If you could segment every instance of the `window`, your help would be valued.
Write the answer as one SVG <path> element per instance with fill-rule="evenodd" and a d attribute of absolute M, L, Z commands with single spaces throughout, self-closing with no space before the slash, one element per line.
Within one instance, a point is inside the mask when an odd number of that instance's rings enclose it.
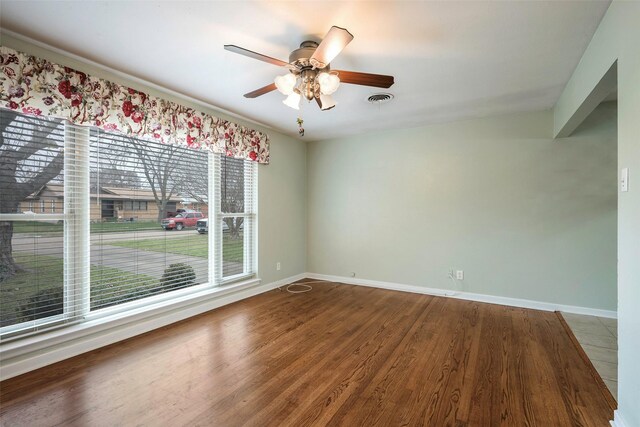
<path fill-rule="evenodd" d="M 0 110 L 3 131 L 0 153 L 12 150 L 16 168 L 0 168 L 0 222 L 1 232 L 0 285 L 0 337 L 15 337 L 67 323 L 95 319 L 114 310 L 142 309 L 146 298 L 171 300 L 173 292 L 215 286 L 255 274 L 256 164 L 175 145 L 165 145 L 67 124 L 61 121 L 23 116 L 15 112 Z M 176 207 L 185 200 L 198 200 L 198 212 L 187 209 L 178 215 Z M 32 209 L 35 196 L 40 197 L 40 213 L 20 213 L 27 202 Z M 207 217 L 209 211 L 209 234 L 195 230 L 198 220 Z M 48 201 L 51 213 L 43 212 Z"/>
<path fill-rule="evenodd" d="M 90 141 L 90 187 L 99 201 L 105 189 L 117 195 L 132 198 L 124 202 L 124 217 L 97 222 L 91 229 L 91 263 L 94 267 L 91 276 L 91 310 L 93 311 L 209 282 L 208 240 L 195 230 L 195 223 L 174 219 L 170 227 L 163 226 L 168 213 L 167 206 L 168 202 L 196 189 L 206 194 L 208 190 L 208 153 L 176 145 L 162 144 L 92 129 Z M 138 199 L 155 199 L 149 203 Z"/>
<path fill-rule="evenodd" d="M 45 199 L 40 199 L 40 213 L 33 213 L 33 201 L 29 202 L 30 213 L 18 213 L 20 204 L 37 193 L 48 191 L 60 191 L 66 184 L 70 189 L 76 184 L 78 175 L 75 167 L 67 167 L 68 163 L 75 162 L 79 151 L 71 139 L 65 137 L 65 125 L 59 120 L 48 120 L 26 116 L 10 111 L 0 110 L 1 133 L 0 156 L 12 164 L 0 169 L 0 249 L 0 330 L 4 336 L 20 330 L 34 330 L 78 318 L 78 294 L 72 285 L 76 272 L 74 263 L 65 263 L 65 250 L 75 248 L 67 237 L 75 224 L 74 214 L 45 214 Z M 64 203 L 72 207 L 76 201 L 65 196 Z"/>
<path fill-rule="evenodd" d="M 217 237 L 215 240 L 221 256 L 216 271 L 220 272 L 222 281 L 238 276 L 249 275 L 255 273 L 255 245 L 256 197 L 256 183 L 257 167 L 255 163 L 218 155 L 214 163 L 216 180 L 219 184 L 216 188 L 216 197 L 218 212 L 216 216 L 215 232 Z"/>
<path fill-rule="evenodd" d="M 125 201 L 123 207 L 124 210 L 135 211 L 147 211 L 148 209 L 148 205 L 146 201 Z"/>

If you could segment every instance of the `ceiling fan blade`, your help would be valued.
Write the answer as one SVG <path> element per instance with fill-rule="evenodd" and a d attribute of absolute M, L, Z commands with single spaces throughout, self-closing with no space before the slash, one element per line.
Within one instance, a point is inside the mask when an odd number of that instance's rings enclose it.
<path fill-rule="evenodd" d="M 263 87 L 253 91 L 245 94 L 244 97 L 247 98 L 255 98 L 262 95 L 270 92 L 277 89 L 275 83 L 270 84 Z"/>
<path fill-rule="evenodd" d="M 394 77 L 392 76 L 358 72 L 339 70 L 331 70 L 337 72 L 341 83 L 353 84 L 384 88 L 388 88 L 394 84 Z"/>
<path fill-rule="evenodd" d="M 243 55 L 251 58 L 259 60 L 278 66 L 288 67 L 291 65 L 284 61 L 267 56 L 235 45 L 224 45 L 224 49 L 229 51 Z"/>
<path fill-rule="evenodd" d="M 309 61 L 317 68 L 324 68 L 354 39 L 353 35 L 343 28 L 332 26 L 331 28 L 315 51 Z"/>

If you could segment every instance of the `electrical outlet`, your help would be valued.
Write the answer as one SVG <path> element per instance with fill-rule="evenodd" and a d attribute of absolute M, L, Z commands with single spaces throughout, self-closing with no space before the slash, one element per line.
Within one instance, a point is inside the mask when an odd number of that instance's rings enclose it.
<path fill-rule="evenodd" d="M 278 262 L 276 264 L 276 269 L 277 271 L 281 270 L 281 264 L 282 263 Z"/>
<path fill-rule="evenodd" d="M 459 280 L 464 280 L 464 274 L 463 270 L 457 270 L 456 273 L 456 279 Z"/>

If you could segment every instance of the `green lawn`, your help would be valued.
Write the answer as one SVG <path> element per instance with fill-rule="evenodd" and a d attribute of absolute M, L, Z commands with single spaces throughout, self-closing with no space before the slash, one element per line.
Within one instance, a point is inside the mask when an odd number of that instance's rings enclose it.
<path fill-rule="evenodd" d="M 154 221 L 143 221 L 139 222 L 106 222 L 90 223 L 91 233 L 98 233 L 102 232 L 104 233 L 149 230 L 161 230 L 161 227 L 159 223 Z"/>
<path fill-rule="evenodd" d="M 21 221 L 14 221 L 13 224 L 13 233 L 53 233 L 57 232 L 62 233 L 63 229 L 63 225 L 62 224 L 46 222 L 28 221 L 23 222 Z"/>
<path fill-rule="evenodd" d="M 26 320 L 20 308 L 27 300 L 40 292 L 52 292 L 43 297 L 48 299 L 53 295 L 59 298 L 63 285 L 63 264 L 61 258 L 45 256 L 14 254 L 15 260 L 24 270 L 5 282 L 0 283 L 0 326 L 6 326 Z M 159 281 L 152 277 L 128 272 L 109 267 L 97 266 L 91 266 L 91 309 L 103 308 L 112 305 L 117 301 L 138 299 L 159 292 Z"/>
<path fill-rule="evenodd" d="M 243 238 L 233 239 L 228 236 L 223 236 L 223 260 L 233 262 L 243 262 L 244 243 Z"/>
<path fill-rule="evenodd" d="M 107 233 L 148 230 L 161 230 L 160 225 L 156 222 L 148 221 L 142 222 L 106 222 L 90 223 L 90 229 L 92 233 Z M 14 225 L 14 233 L 58 233 L 62 234 L 64 226 L 60 223 L 56 223 L 32 221 L 17 221 L 13 223 Z"/>
<path fill-rule="evenodd" d="M 0 283 L 0 326 L 6 326 L 31 319 L 23 317 L 28 315 L 21 311 L 21 306 L 31 298 L 39 294 L 42 301 L 47 301 L 55 297 L 61 300 L 61 292 L 63 284 L 63 264 L 61 258 L 50 256 L 14 253 L 14 258 L 23 270 L 7 281 Z M 132 273 L 109 267 L 91 265 L 91 310 L 103 308 L 124 300 L 133 300 L 163 292 L 160 288 L 160 281 L 150 276 Z M 182 237 L 134 240 L 109 242 L 109 245 L 125 247 L 162 253 L 172 253 L 207 258 L 208 254 L 208 236 L 198 234 Z M 234 239 L 224 235 L 223 246 L 223 261 L 243 262 L 243 238 Z M 142 227 L 150 223 L 129 223 L 105 224 L 106 232 L 120 230 L 109 227 L 119 226 Z M 55 231 L 56 224 L 38 223 L 37 232 L 44 232 L 42 226 L 50 226 L 48 231 Z M 20 223 L 24 231 L 29 228 L 26 223 Z M 53 308 L 61 308 L 60 303 Z M 158 224 L 152 223 L 155 230 Z M 133 227 L 125 231 L 133 231 Z"/>
<path fill-rule="evenodd" d="M 109 242 L 108 244 L 114 246 L 118 246 L 142 250 L 165 253 L 172 253 L 207 258 L 208 254 L 208 239 L 206 234 L 200 235 L 192 235 L 183 237 L 134 240 L 119 241 Z M 223 260 L 233 262 L 242 262 L 243 256 L 243 238 L 235 239 L 225 236 L 223 242 Z"/>
<path fill-rule="evenodd" d="M 208 240 L 206 235 L 193 235 L 189 236 L 172 238 L 158 238 L 135 240 L 113 241 L 107 245 L 131 248 L 141 250 L 165 253 L 170 253 L 207 258 L 208 254 Z"/>

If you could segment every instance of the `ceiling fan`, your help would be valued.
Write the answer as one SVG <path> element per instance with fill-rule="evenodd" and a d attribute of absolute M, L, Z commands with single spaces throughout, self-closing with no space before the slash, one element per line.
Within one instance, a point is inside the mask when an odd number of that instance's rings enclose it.
<path fill-rule="evenodd" d="M 330 63 L 353 39 L 353 35 L 343 28 L 332 26 L 320 44 L 314 41 L 303 41 L 298 49 L 292 51 L 287 62 L 245 49 L 235 45 L 224 45 L 226 50 L 289 69 L 287 74 L 275 77 L 274 82 L 244 95 L 247 98 L 255 98 L 277 89 L 288 97 L 282 102 L 293 109 L 299 109 L 301 99 L 303 95 L 308 101 L 315 100 L 321 110 L 328 110 L 334 107 L 335 103 L 331 97 L 341 83 L 387 88 L 394 84 L 393 76 L 330 69 Z"/>

